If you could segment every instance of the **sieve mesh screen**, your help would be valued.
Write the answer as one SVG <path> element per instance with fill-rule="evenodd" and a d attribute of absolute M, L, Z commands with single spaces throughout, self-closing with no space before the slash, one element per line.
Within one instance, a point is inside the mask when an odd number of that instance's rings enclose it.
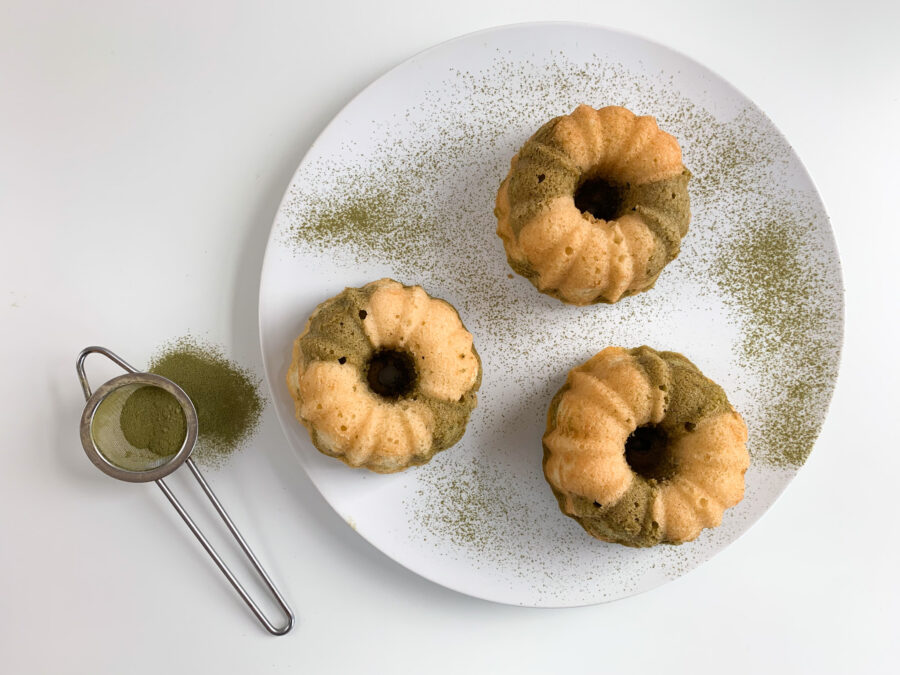
<path fill-rule="evenodd" d="M 159 387 L 142 383 L 122 386 L 111 391 L 99 404 L 91 422 L 91 438 L 96 448 L 107 461 L 117 467 L 131 471 L 148 471 L 162 466 L 175 456 L 184 441 L 186 434 L 186 419 L 178 401 L 173 395 Z"/>

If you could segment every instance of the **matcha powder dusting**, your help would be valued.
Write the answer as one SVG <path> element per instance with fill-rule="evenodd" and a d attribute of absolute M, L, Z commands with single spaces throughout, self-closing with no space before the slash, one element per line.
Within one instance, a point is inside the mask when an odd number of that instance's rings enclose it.
<path fill-rule="evenodd" d="M 190 337 L 183 337 L 169 344 L 151 361 L 149 371 L 171 380 L 180 386 L 191 399 L 197 411 L 199 427 L 199 440 L 193 456 L 198 461 L 206 465 L 218 466 L 244 443 L 257 427 L 264 403 L 259 391 L 260 380 L 252 373 L 228 360 L 219 348 L 199 342 Z"/>
<path fill-rule="evenodd" d="M 770 464 L 780 466 L 801 466 L 811 452 L 837 371 L 840 342 L 840 324 L 836 325 L 832 318 L 841 314 L 839 294 L 819 260 L 811 231 L 815 224 L 801 222 L 787 209 L 776 212 L 772 220 L 749 221 L 722 245 L 712 266 L 713 278 L 723 293 L 725 302 L 736 310 L 742 321 L 740 353 L 747 366 L 758 374 L 760 384 L 756 398 L 760 403 L 760 433 L 750 441 L 752 454 Z"/>

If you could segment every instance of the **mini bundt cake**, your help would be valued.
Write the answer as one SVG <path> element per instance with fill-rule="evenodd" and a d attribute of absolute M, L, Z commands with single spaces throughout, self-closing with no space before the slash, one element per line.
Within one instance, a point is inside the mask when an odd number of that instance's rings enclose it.
<path fill-rule="evenodd" d="M 597 110 L 582 104 L 569 115 L 553 118 L 538 130 L 512 159 L 510 171 L 500 186 L 496 200 L 497 232 L 503 242 L 511 268 L 531 281 L 538 290 L 570 304 L 613 303 L 626 296 L 651 289 L 665 265 L 678 256 L 681 239 L 687 232 L 691 214 L 687 186 L 691 174 L 682 163 L 681 149 L 675 138 L 659 129 L 653 116 L 637 116 L 623 107 L 611 106 Z"/>
<path fill-rule="evenodd" d="M 318 306 L 294 344 L 292 361 L 287 376 L 287 384 L 295 403 L 296 417 L 309 431 L 313 444 L 323 453 L 340 459 L 352 467 L 364 467 L 380 473 L 394 472 L 428 461 L 434 454 L 455 444 L 463 435 L 470 414 L 476 404 L 482 369 L 473 341 L 452 304 L 431 297 L 419 286 L 404 286 L 390 279 L 382 279 L 358 288 L 349 288 Z"/>
<path fill-rule="evenodd" d="M 570 372 L 567 381 L 551 402 L 544 438 L 544 472 L 563 513 L 577 520 L 592 537 L 633 547 L 647 547 L 662 543 L 678 544 L 695 539 L 703 529 L 720 525 L 724 511 L 740 502 L 744 493 L 744 475 L 748 467 L 747 429 L 740 415 L 730 406 L 723 389 L 704 376 L 685 356 L 672 352 L 658 352 L 646 346 L 629 350 L 610 346 Z"/>

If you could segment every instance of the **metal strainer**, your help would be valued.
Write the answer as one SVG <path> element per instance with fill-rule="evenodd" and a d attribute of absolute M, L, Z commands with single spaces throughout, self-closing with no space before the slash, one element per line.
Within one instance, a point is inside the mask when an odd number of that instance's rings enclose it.
<path fill-rule="evenodd" d="M 82 444 L 88 457 L 97 468 L 114 478 L 135 483 L 155 481 L 169 501 L 229 582 L 267 631 L 274 635 L 284 635 L 292 629 L 294 618 L 292 611 L 242 536 L 190 456 L 198 438 L 198 417 L 192 401 L 180 387 L 170 380 L 154 374 L 139 372 L 116 354 L 103 347 L 92 346 L 84 349 L 78 356 L 76 368 L 87 402 L 81 418 L 80 433 Z M 286 616 L 286 622 L 279 627 L 270 622 L 186 511 L 163 479 L 182 465 L 186 464 L 245 555 Z M 142 387 L 156 387 L 172 397 L 184 415 L 184 439 L 179 449 L 173 454 L 161 456 L 147 449 L 133 446 L 124 435 L 119 422 L 123 407 L 130 396 Z M 92 392 L 85 373 L 84 364 L 86 357 L 93 353 L 102 354 L 125 370 L 126 374 L 114 378 Z"/>

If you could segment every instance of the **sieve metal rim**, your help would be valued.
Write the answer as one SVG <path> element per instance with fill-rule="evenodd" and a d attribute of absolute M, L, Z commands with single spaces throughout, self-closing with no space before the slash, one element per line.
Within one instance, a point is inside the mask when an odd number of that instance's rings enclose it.
<path fill-rule="evenodd" d="M 195 407 L 186 393 L 174 382 L 162 376 L 150 373 L 134 372 L 117 376 L 105 383 L 92 393 L 86 404 L 81 417 L 80 434 L 82 445 L 90 461 L 99 469 L 108 475 L 119 480 L 134 483 L 152 482 L 166 477 L 182 465 L 190 456 L 196 444 L 198 433 L 198 419 Z M 164 390 L 175 398 L 184 413 L 186 425 L 186 435 L 181 447 L 168 461 L 157 467 L 143 471 L 133 471 L 116 466 L 105 457 L 94 441 L 92 431 L 93 421 L 99 407 L 108 396 L 120 388 L 132 385 L 154 386 Z"/>

